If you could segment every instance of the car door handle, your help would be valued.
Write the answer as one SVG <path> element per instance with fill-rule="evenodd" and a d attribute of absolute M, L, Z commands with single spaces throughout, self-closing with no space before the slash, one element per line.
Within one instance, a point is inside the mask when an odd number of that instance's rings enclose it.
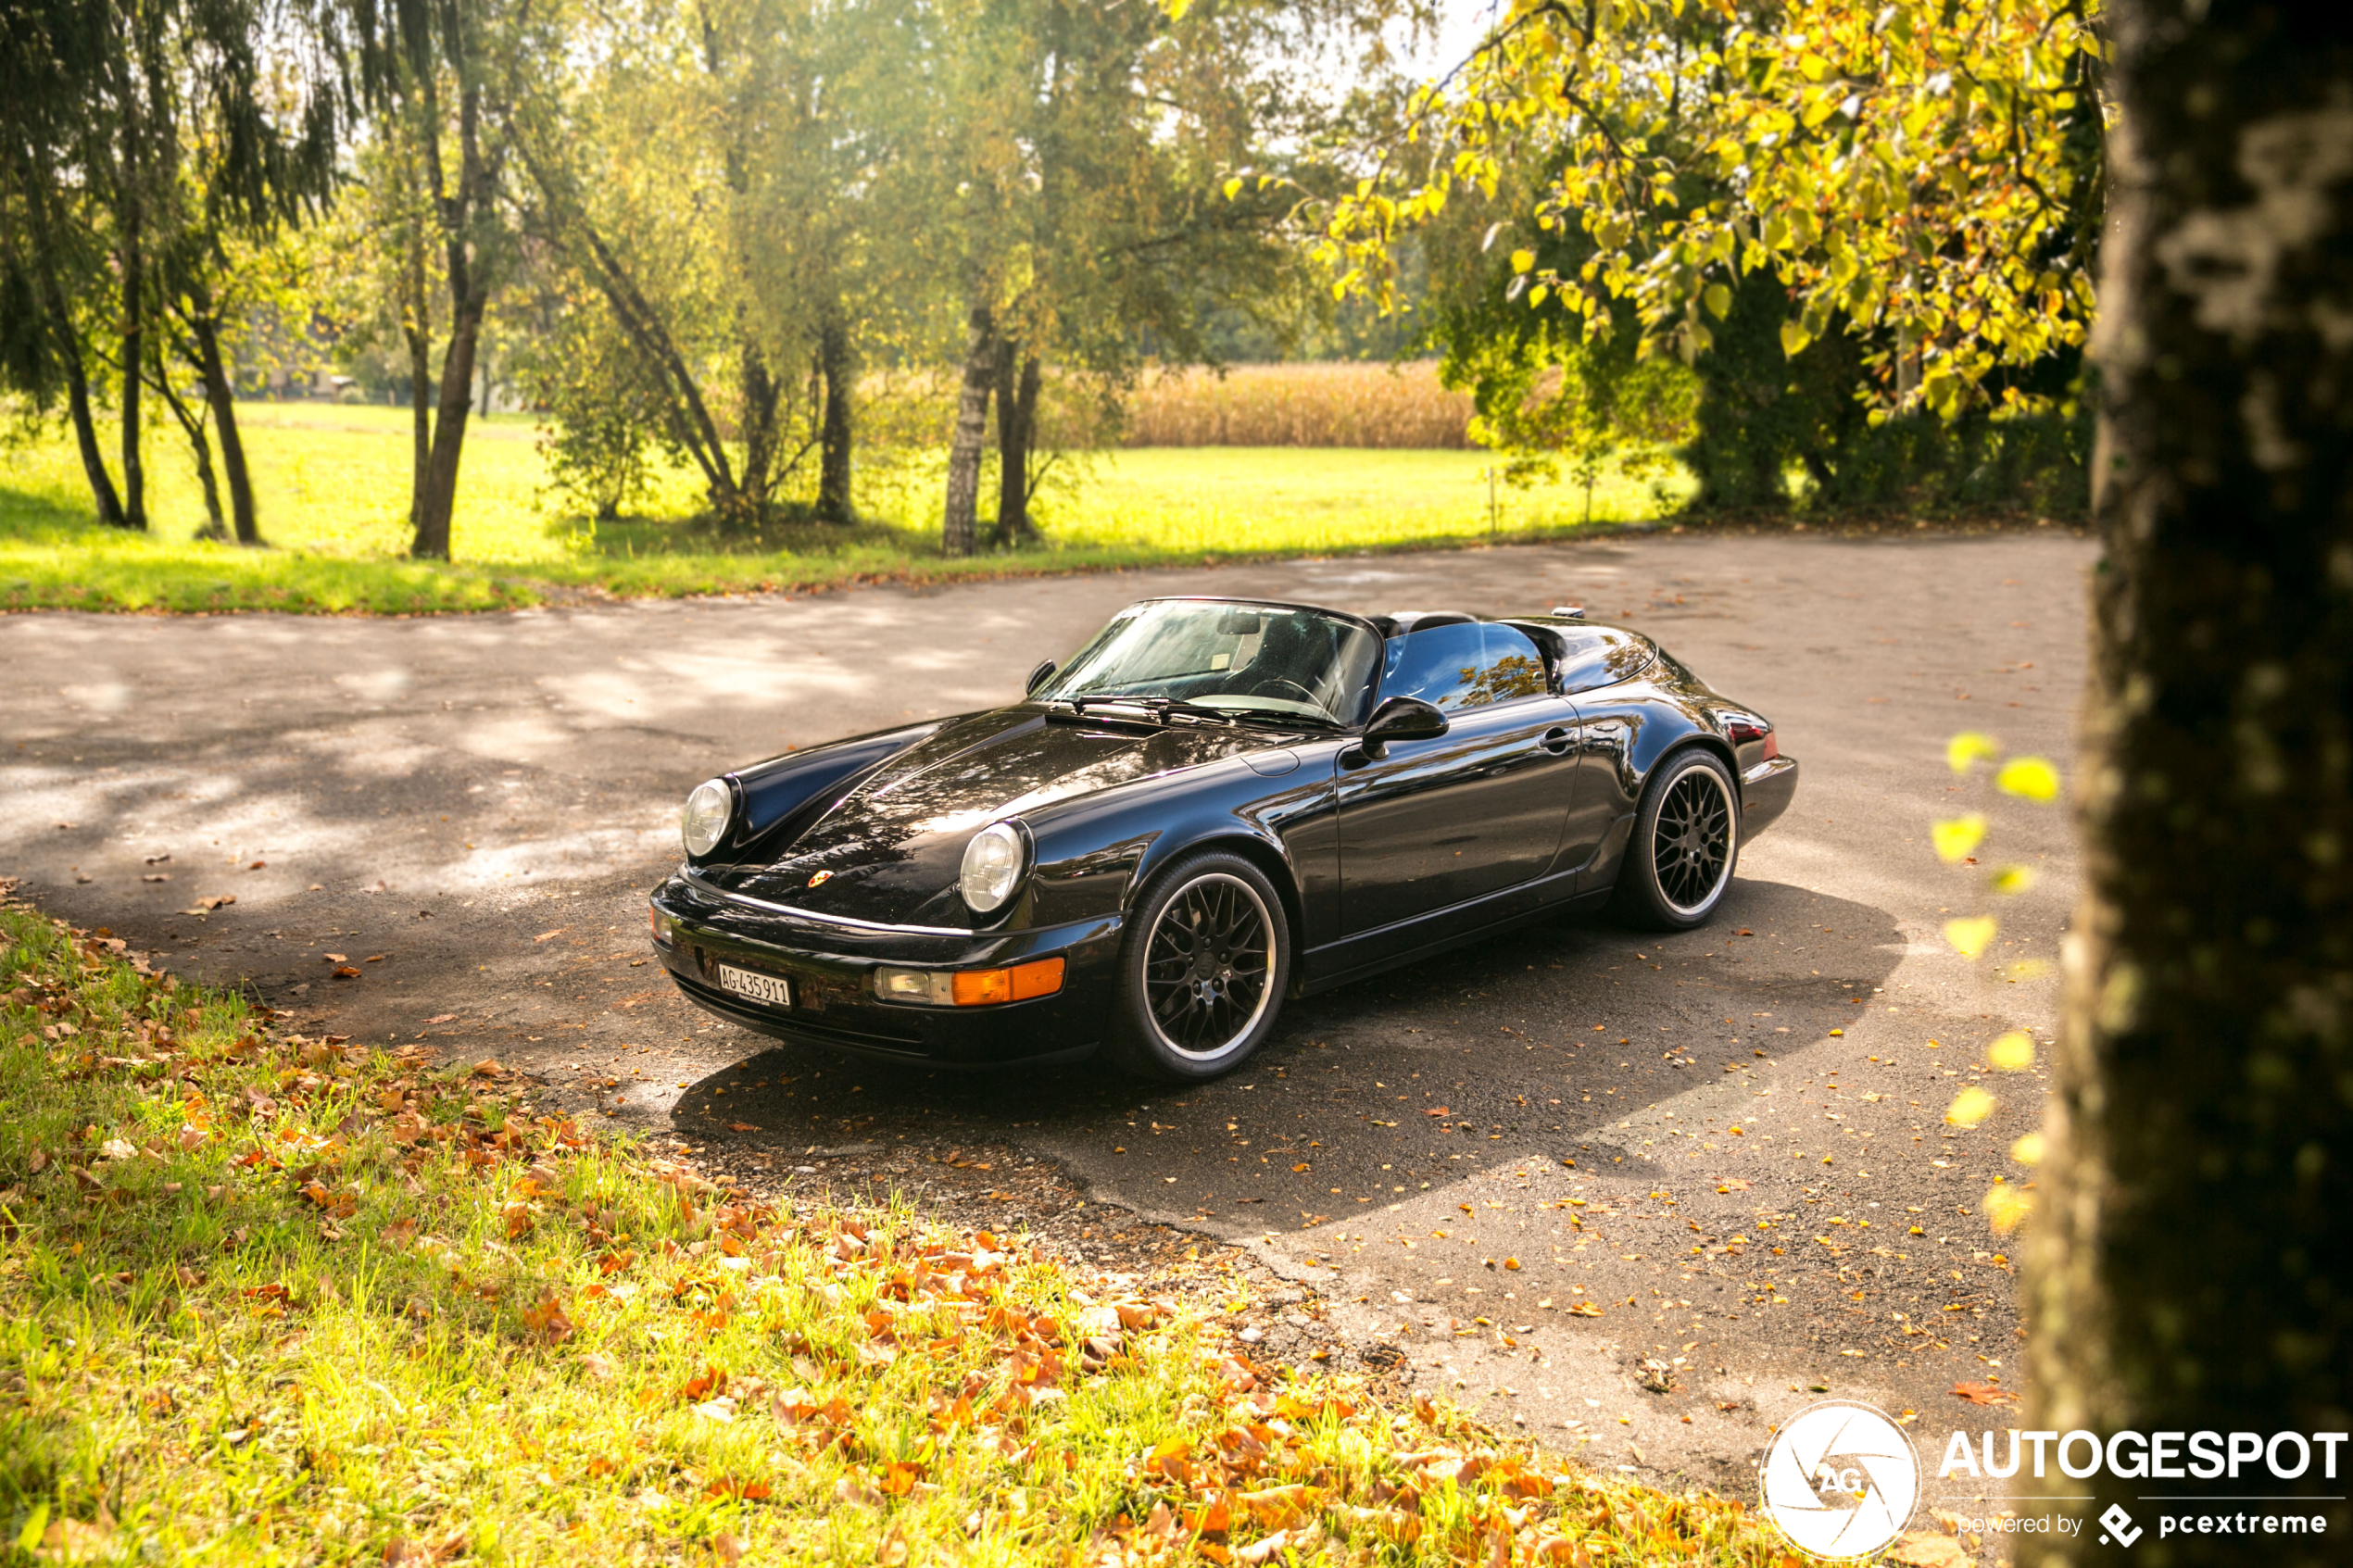
<path fill-rule="evenodd" d="M 1542 749 L 1555 756 L 1566 755 L 1573 743 L 1573 734 L 1570 729 L 1561 726 L 1555 726 L 1545 731 L 1540 743 Z"/>

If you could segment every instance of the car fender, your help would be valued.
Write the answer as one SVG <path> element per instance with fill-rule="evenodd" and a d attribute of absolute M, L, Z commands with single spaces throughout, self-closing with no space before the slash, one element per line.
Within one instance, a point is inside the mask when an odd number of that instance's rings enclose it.
<path fill-rule="evenodd" d="M 727 845 L 739 850 L 763 838 L 777 846 L 788 842 L 799 829 L 795 824 L 840 797 L 858 779 L 954 721 L 944 719 L 859 735 L 774 757 L 723 776 L 736 796 L 736 810 Z"/>
<path fill-rule="evenodd" d="M 1126 914 L 1138 892 L 1166 866 L 1194 849 L 1224 843 L 1252 855 L 1276 884 L 1296 929 L 1304 919 L 1319 879 L 1301 859 L 1330 858 L 1336 877 L 1336 838 L 1330 824 L 1332 760 L 1336 746 L 1302 748 L 1299 765 L 1270 776 L 1248 758 L 1229 759 L 1177 779 L 1144 780 L 1042 810 L 1027 819 L 1036 858 L 1028 924 Z"/>

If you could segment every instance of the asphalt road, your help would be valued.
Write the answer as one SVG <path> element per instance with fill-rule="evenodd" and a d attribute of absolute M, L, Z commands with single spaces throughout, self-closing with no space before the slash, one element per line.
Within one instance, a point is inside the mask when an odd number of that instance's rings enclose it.
<path fill-rule="evenodd" d="M 0 870 L 45 908 L 155 951 L 180 972 L 246 982 L 308 1025 L 497 1058 L 628 1123 L 799 1161 L 826 1148 L 1010 1145 L 1060 1162 L 1093 1198 L 1242 1243 L 1319 1294 L 1352 1343 L 1593 1460 L 1744 1488 L 1770 1423 L 1825 1390 L 1916 1412 L 1922 1443 L 2012 1419 L 1951 1391 L 2014 1379 L 2020 1348 L 2008 1262 L 1978 1207 L 1994 1179 L 2029 1180 L 2005 1152 L 2039 1117 L 2040 1073 L 1988 1073 L 1984 1046 L 2012 1027 L 2047 1040 L 2074 861 L 2064 816 L 1953 776 L 1943 743 L 1966 727 L 2067 766 L 2082 663 L 2084 540 L 2050 529 L 1965 537 L 1653 534 L 1568 545 L 829 595 L 406 620 L 19 615 L 3 620 Z M 1743 856 L 1739 883 L 1708 929 L 1662 941 L 1590 921 L 1548 923 L 1292 1007 L 1249 1070 L 1193 1093 L 1145 1087 L 1091 1064 L 1044 1079 L 935 1077 L 778 1048 L 682 1006 L 645 959 L 642 894 L 672 864 L 682 794 L 718 768 L 900 720 L 1009 700 L 1038 659 L 1062 656 L 1127 599 L 1180 590 L 1268 594 L 1369 609 L 1534 610 L 1570 601 L 1651 631 L 1718 688 L 1769 713 L 1806 770 L 1795 807 Z M 1928 847 L 1931 819 L 1982 808 L 1993 823 L 1977 869 L 1943 866 Z M 1976 963 L 1944 942 L 1945 920 L 1997 912 L 2001 934 Z M 1944 1121 L 1957 1091 L 1982 1081 L 1998 1108 L 1973 1130 Z M 1998 899 L 1982 880 L 1998 861 L 2032 869 L 2028 891 Z"/>

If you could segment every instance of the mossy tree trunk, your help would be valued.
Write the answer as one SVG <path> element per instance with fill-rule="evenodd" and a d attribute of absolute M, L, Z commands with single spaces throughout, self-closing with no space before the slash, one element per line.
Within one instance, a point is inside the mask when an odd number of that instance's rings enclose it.
<path fill-rule="evenodd" d="M 849 329 L 838 314 L 828 312 L 820 329 L 819 367 L 824 385 L 820 466 L 816 516 L 824 522 L 846 524 L 856 521 L 851 495 L 856 365 Z"/>
<path fill-rule="evenodd" d="M 2067 948 L 2068 996 L 2027 1281 L 2033 1378 L 2027 1422 L 2042 1431 L 2340 1433 L 2353 1427 L 2353 12 L 2191 0 L 2124 0 L 2112 7 L 2119 103 L 2097 353 L 2104 402 L 2094 503 L 2104 552 L 2093 577 L 2094 642 L 2082 810 L 2088 843 L 2085 894 Z M 2147 1531 L 2133 1557 L 2170 1563 L 2340 1563 L 2353 1515 L 2341 1501 L 2297 1509 L 2330 1516 L 2324 1536 L 2268 1535 L 2256 1551 L 2231 1535 L 2158 1537 L 2147 1492 L 2195 1493 L 2201 1484 L 2097 1475 L 2086 1519 L 2120 1503 Z M 2213 1492 L 2344 1496 L 2353 1452 L 2340 1444 L 2334 1480 L 2314 1461 L 2294 1480 L 2257 1468 Z M 2109 1556 L 2095 1523 L 2081 1537 L 2021 1537 L 2032 1562 Z"/>

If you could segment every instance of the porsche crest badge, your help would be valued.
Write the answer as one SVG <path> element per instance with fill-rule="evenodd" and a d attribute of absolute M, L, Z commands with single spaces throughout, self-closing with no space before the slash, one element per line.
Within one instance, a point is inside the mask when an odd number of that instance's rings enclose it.
<path fill-rule="evenodd" d="M 829 870 L 821 870 L 811 875 L 806 885 L 811 888 L 815 888 L 832 878 L 835 873 Z"/>

